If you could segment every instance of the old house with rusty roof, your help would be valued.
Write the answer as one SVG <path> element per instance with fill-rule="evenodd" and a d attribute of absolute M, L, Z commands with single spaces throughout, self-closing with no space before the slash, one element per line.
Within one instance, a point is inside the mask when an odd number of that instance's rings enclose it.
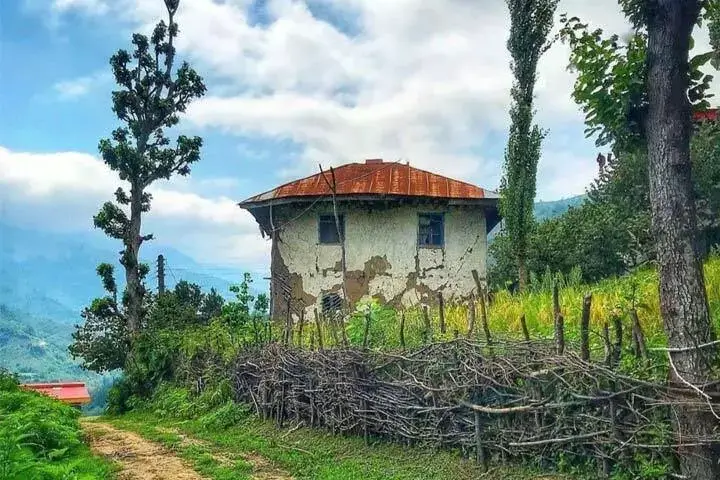
<path fill-rule="evenodd" d="M 342 166 L 282 185 L 238 204 L 250 212 L 258 222 L 262 235 L 271 238 L 271 316 L 285 319 L 289 307 L 295 318 L 303 311 L 308 319 L 315 308 L 326 312 L 340 306 L 345 292 L 351 305 L 368 295 L 398 306 L 434 302 L 439 291 L 450 301 L 468 298 L 477 290 L 471 270 L 477 270 L 482 281 L 486 273 L 487 233 L 499 222 L 497 194 L 477 186 L 418 169 L 406 163 L 386 162 L 376 159 Z M 343 276 L 343 251 L 345 259 L 345 272 Z"/>

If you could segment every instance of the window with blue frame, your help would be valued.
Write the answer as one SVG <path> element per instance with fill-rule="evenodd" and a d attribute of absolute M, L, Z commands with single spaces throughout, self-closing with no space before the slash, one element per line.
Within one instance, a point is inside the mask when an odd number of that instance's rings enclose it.
<path fill-rule="evenodd" d="M 318 221 L 319 243 L 322 244 L 336 245 L 341 243 L 334 215 L 330 214 L 331 215 L 320 215 Z M 338 217 L 340 228 L 340 233 L 344 238 L 345 230 L 344 215 L 340 214 Z"/>
<path fill-rule="evenodd" d="M 444 247 L 444 215 L 441 213 L 419 213 L 418 240 L 418 245 L 421 247 Z"/>

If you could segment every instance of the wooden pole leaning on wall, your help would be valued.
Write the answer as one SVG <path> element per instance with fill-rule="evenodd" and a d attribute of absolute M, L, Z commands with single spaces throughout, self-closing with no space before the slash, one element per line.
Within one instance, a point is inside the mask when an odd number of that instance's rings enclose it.
<path fill-rule="evenodd" d="M 486 291 L 481 281 L 477 270 L 473 269 L 471 272 L 472 276 L 477 288 L 480 305 L 481 320 L 484 333 L 488 344 L 492 343 L 491 335 L 488 323 L 486 305 L 485 301 L 486 299 Z"/>
<path fill-rule="evenodd" d="M 590 358 L 589 341 L 589 328 L 591 308 L 592 298 L 592 294 L 586 294 L 583 299 L 583 304 L 580 329 L 581 347 L 581 359 L 588 362 Z"/>
<path fill-rule="evenodd" d="M 556 350 L 557 354 L 562 355 L 564 352 L 565 347 L 564 328 L 564 317 L 563 317 L 560 309 L 559 294 L 559 289 L 557 283 L 553 286 L 553 312 L 555 336 Z"/>
<path fill-rule="evenodd" d="M 288 345 L 292 342 L 292 322 L 291 303 L 291 299 L 292 298 L 288 297 L 286 305 L 286 322 L 284 331 L 283 336 L 284 344 Z"/>
<path fill-rule="evenodd" d="M 442 292 L 438 292 L 439 317 L 439 323 L 440 333 L 444 335 L 446 333 L 445 316 L 444 300 Z"/>

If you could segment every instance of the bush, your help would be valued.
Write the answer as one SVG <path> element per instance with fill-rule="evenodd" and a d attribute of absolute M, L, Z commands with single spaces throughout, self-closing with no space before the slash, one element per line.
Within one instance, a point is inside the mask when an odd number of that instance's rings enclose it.
<path fill-rule="evenodd" d="M 88 448 L 83 442 L 83 435 L 78 422 L 79 411 L 67 405 L 46 396 L 19 388 L 17 381 L 9 374 L 0 371 L 0 478 L 9 480 L 106 479 L 111 477 L 111 469 L 107 463 L 91 455 Z"/>

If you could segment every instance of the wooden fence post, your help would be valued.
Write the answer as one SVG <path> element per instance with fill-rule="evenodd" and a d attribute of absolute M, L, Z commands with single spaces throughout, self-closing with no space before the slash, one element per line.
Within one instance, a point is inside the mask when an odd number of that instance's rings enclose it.
<path fill-rule="evenodd" d="M 444 305 L 444 301 L 442 292 L 438 292 L 439 315 L 439 323 L 440 333 L 444 335 L 446 333 L 445 316 Z"/>
<path fill-rule="evenodd" d="M 365 325 L 363 339 L 363 349 L 366 349 L 368 346 L 369 337 L 369 333 L 371 321 L 371 312 L 369 308 L 365 319 Z"/>
<path fill-rule="evenodd" d="M 476 320 L 475 303 L 471 298 L 468 303 L 468 320 L 467 337 L 472 339 L 474 332 Z"/>
<path fill-rule="evenodd" d="M 321 318 L 318 314 L 318 311 L 316 307 L 314 310 L 314 314 L 316 326 L 318 341 L 318 349 L 321 350 L 324 348 L 322 334 L 321 322 Z"/>
<path fill-rule="evenodd" d="M 632 332 L 634 348 L 636 357 L 639 358 L 643 357 L 643 358 L 647 357 L 647 349 L 646 345 L 645 336 L 641 326 L 638 314 L 636 308 L 633 308 L 630 313 L 631 313 L 632 323 Z"/>
<path fill-rule="evenodd" d="M 588 362 L 590 358 L 589 343 L 589 327 L 591 308 L 592 294 L 586 294 L 583 299 L 583 304 L 581 322 L 581 329 L 580 333 L 581 341 L 581 359 Z"/>
<path fill-rule="evenodd" d="M 399 336 L 400 344 L 402 349 L 405 350 L 406 346 L 405 341 L 405 311 L 401 311 L 400 327 Z"/>
<path fill-rule="evenodd" d="M 607 367 L 611 366 L 612 362 L 612 349 L 610 341 L 609 326 L 607 322 L 604 322 L 602 334 L 603 338 L 605 353 L 605 357 L 604 361 Z"/>
<path fill-rule="evenodd" d="M 429 312 L 427 305 L 423 305 L 424 330 L 423 335 L 423 339 L 424 343 L 429 343 L 432 338 L 432 329 L 430 317 Z"/>
<path fill-rule="evenodd" d="M 523 313 L 520 318 L 520 321 L 523 334 L 525 341 L 528 342 L 530 341 L 530 336 L 526 321 L 526 317 Z"/>
<path fill-rule="evenodd" d="M 302 348 L 303 335 L 304 321 L 304 313 L 305 309 L 303 307 L 300 312 L 299 324 L 298 337 L 298 344 L 299 348 Z"/>
<path fill-rule="evenodd" d="M 488 323 L 486 306 L 485 301 L 485 294 L 484 290 L 480 292 L 480 307 L 481 319 L 482 325 L 486 339 L 488 345 L 492 343 L 492 339 L 491 334 Z"/>
<path fill-rule="evenodd" d="M 475 429 L 476 451 L 476 462 L 481 466 L 483 471 L 488 471 L 488 465 L 486 453 L 482 445 L 482 426 L 481 421 L 480 412 L 474 411 Z"/>
<path fill-rule="evenodd" d="M 621 318 L 618 316 L 613 316 L 612 321 L 614 329 L 615 338 L 615 342 L 613 346 L 612 365 L 616 368 L 619 364 L 622 352 L 622 327 Z"/>
<path fill-rule="evenodd" d="M 556 282 L 553 288 L 553 306 L 554 324 L 556 348 L 557 353 L 561 356 L 564 352 L 565 345 L 564 332 L 564 319 L 560 310 L 559 295 L 559 289 Z"/>

